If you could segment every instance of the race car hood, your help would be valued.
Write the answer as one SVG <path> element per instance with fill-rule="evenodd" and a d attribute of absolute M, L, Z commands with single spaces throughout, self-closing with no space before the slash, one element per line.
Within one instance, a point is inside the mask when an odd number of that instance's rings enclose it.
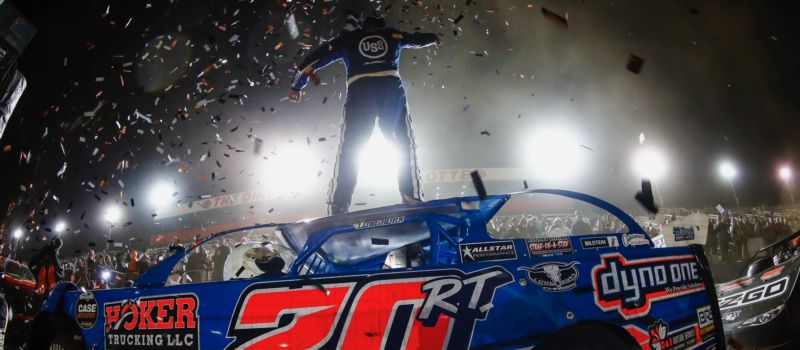
<path fill-rule="evenodd" d="M 786 304 L 793 292 L 800 269 L 800 256 L 791 259 L 779 265 L 772 267 L 753 277 L 743 277 L 726 283 L 718 284 L 716 288 L 724 327 L 726 334 L 742 327 L 745 321 L 768 312 Z"/>

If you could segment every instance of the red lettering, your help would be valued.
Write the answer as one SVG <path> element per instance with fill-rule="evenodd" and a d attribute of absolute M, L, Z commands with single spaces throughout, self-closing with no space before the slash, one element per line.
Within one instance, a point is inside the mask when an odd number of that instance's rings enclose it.
<path fill-rule="evenodd" d="M 130 319 L 129 319 L 123 323 L 124 329 L 130 331 L 136 328 L 137 323 L 139 314 L 138 307 L 134 303 L 129 303 L 122 306 L 121 316 L 121 320 L 125 320 L 130 312 Z"/>
<path fill-rule="evenodd" d="M 191 328 L 196 328 L 195 314 L 196 306 L 196 299 L 189 297 L 184 297 L 176 299 L 176 305 L 177 313 L 175 327 L 176 329 Z"/>
<path fill-rule="evenodd" d="M 156 301 L 156 322 L 154 323 L 150 320 L 150 325 L 149 329 L 173 329 L 173 321 L 172 317 L 168 317 L 168 312 L 174 309 L 175 303 L 174 299 L 163 299 Z M 150 316 L 148 313 L 148 317 Z M 151 306 L 152 309 L 152 303 Z"/>
<path fill-rule="evenodd" d="M 355 298 L 355 308 L 345 323 L 346 327 L 344 336 L 340 343 L 338 348 L 353 349 L 376 349 L 384 347 L 392 322 L 400 322 L 407 325 L 411 321 L 411 327 L 408 337 L 408 348 L 437 349 L 443 348 L 449 329 L 450 317 L 442 315 L 434 327 L 425 327 L 416 317 L 422 304 L 426 297 L 421 288 L 428 278 L 413 279 L 400 282 L 386 281 L 377 281 L 364 287 Z M 413 304 L 414 308 L 409 320 L 393 319 L 395 309 L 402 304 Z"/>
<path fill-rule="evenodd" d="M 119 321 L 120 313 L 120 306 L 118 305 L 114 305 L 112 306 L 106 306 L 105 309 L 106 325 L 108 326 L 112 326 L 112 327 Z"/>
<path fill-rule="evenodd" d="M 289 348 L 306 349 L 320 346 L 331 338 L 336 323 L 341 316 L 343 305 L 353 288 L 354 283 L 348 283 L 330 286 L 326 286 L 327 295 L 316 286 L 307 286 L 301 289 L 283 289 L 259 291 L 255 291 L 247 296 L 237 321 L 236 328 L 241 329 L 266 328 L 272 328 L 277 326 L 282 315 L 291 315 L 295 318 L 290 325 L 266 334 L 264 338 L 249 344 L 247 349 L 266 349 Z"/>
<path fill-rule="evenodd" d="M 152 312 L 155 305 L 155 301 L 139 301 L 138 306 L 140 315 L 139 320 L 139 324 L 138 329 L 148 329 L 149 326 L 151 329 L 154 322 L 152 318 Z"/>

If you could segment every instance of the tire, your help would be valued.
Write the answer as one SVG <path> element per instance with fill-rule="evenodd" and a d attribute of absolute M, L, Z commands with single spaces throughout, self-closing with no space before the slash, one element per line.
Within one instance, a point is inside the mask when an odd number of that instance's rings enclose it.
<path fill-rule="evenodd" d="M 583 324 L 577 324 L 558 331 L 550 335 L 535 347 L 535 350 L 563 350 L 567 349 L 582 350 L 636 350 L 641 348 L 624 330 L 611 328 L 615 326 L 602 325 L 593 323 L 587 323 Z"/>
<path fill-rule="evenodd" d="M 57 335 L 50 343 L 47 348 L 49 350 L 78 350 L 84 348 L 81 341 L 81 336 L 79 335 L 67 332 L 62 332 Z"/>

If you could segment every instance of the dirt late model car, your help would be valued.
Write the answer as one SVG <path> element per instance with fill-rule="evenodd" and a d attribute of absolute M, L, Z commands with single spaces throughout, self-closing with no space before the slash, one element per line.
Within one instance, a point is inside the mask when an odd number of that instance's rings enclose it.
<path fill-rule="evenodd" d="M 717 285 L 718 296 L 725 334 L 737 348 L 800 349 L 800 293 L 796 286 L 800 266 L 800 250 L 797 245 L 800 241 L 800 232 L 797 232 L 758 250 L 746 265 L 741 277 L 729 282 Z"/>
<path fill-rule="evenodd" d="M 536 190 L 518 194 L 444 199 L 410 205 L 397 205 L 289 224 L 256 226 L 217 234 L 189 249 L 178 251 L 138 278 L 133 288 L 84 291 L 69 283 L 58 284 L 34 322 L 30 343 L 33 348 L 150 349 L 516 349 L 711 349 L 724 347 L 721 320 L 708 264 L 700 247 L 656 248 L 632 218 L 607 202 L 579 193 L 557 190 Z M 627 228 L 620 233 L 561 236 L 515 224 L 536 216 L 556 226 L 562 223 L 557 213 L 543 209 L 536 195 L 565 199 L 552 201 L 563 211 L 601 209 Z M 209 245 L 218 249 L 227 243 L 233 245 L 222 270 L 211 271 L 211 276 L 194 273 L 190 283 L 181 274 L 191 275 L 192 254 Z"/>

